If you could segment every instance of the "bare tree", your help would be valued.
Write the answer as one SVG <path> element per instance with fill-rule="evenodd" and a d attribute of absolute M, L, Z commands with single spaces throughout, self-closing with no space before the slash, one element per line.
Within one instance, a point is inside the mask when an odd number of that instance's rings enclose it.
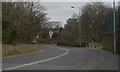
<path fill-rule="evenodd" d="M 111 11 L 109 7 L 108 9 L 107 5 L 106 7 L 103 2 L 95 2 L 93 3 L 89 3 L 83 7 L 82 12 L 83 13 L 81 18 L 82 24 L 82 37 L 87 41 L 91 40 L 93 38 L 100 42 L 101 42 L 102 38 L 102 34 L 105 30 L 105 17 L 107 14 L 108 13 Z"/>
<path fill-rule="evenodd" d="M 5 39 L 10 38 L 10 39 L 9 41 L 11 41 L 11 39 L 10 37 L 11 37 L 12 34 L 11 33 L 12 30 L 16 30 L 14 29 L 16 28 L 18 32 L 16 33 L 19 33 L 17 39 L 20 42 L 29 42 L 33 40 L 34 38 L 40 31 L 41 26 L 43 22 L 45 23 L 47 18 L 46 15 L 47 14 L 43 11 L 47 10 L 37 2 L 33 3 L 34 2 L 10 2 L 6 3 L 3 3 L 3 15 L 2 13 L 3 17 L 3 21 L 7 21 L 8 23 L 9 24 L 5 24 L 9 26 L 7 31 L 4 32 L 3 30 L 3 35 L 5 35 L 4 33 L 8 34 L 8 37 L 3 38 Z M 4 23 L 3 27 L 5 25 Z"/>
<path fill-rule="evenodd" d="M 73 15 L 73 17 L 68 19 L 67 21 L 67 25 L 66 23 L 65 27 L 62 31 L 61 36 L 61 42 L 74 43 L 80 42 L 79 41 L 79 25 L 77 20 Z"/>
<path fill-rule="evenodd" d="M 51 29 L 57 28 L 60 28 L 62 25 L 62 23 L 58 21 L 49 21 L 43 26 Z"/>

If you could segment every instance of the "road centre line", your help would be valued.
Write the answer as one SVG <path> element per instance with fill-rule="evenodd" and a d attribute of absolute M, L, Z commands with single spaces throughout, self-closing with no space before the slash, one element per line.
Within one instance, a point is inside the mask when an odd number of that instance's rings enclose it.
<path fill-rule="evenodd" d="M 12 70 L 23 67 L 29 66 L 35 64 L 41 63 L 55 59 L 56 59 L 65 55 L 69 53 L 69 50 L 67 49 L 62 48 L 56 48 L 58 49 L 67 51 L 66 52 L 57 56 L 46 59 L 34 62 L 25 64 L 20 65 L 16 66 L 3 69 L 4 70 Z M 55 48 L 55 47 L 54 46 L 54 48 Z"/>

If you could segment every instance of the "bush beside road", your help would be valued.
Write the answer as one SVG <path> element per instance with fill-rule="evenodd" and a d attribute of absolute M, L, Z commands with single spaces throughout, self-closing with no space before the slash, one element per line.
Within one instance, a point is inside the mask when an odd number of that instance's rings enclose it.
<path fill-rule="evenodd" d="M 35 44 L 18 44 L 17 46 L 13 46 L 9 44 L 3 44 L 2 47 L 2 57 L 7 56 L 19 54 L 28 53 L 32 52 L 39 51 L 39 45 Z"/>
<path fill-rule="evenodd" d="M 58 42 L 57 45 L 60 46 L 66 46 L 75 47 L 79 47 L 79 43 L 78 42 L 74 43 L 69 43 L 71 42 L 67 43 L 69 42 Z M 82 43 L 82 47 L 93 47 L 93 45 L 96 47 L 101 45 L 101 43 L 99 42 L 93 42 L 95 43 L 91 42 L 87 43 L 88 42 L 84 43 L 86 42 Z"/>

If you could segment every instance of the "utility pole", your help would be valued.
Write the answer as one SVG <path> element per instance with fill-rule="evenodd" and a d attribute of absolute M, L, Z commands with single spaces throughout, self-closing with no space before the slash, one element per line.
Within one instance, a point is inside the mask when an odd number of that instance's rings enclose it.
<path fill-rule="evenodd" d="M 113 0 L 113 16 L 114 28 L 113 35 L 114 33 L 114 54 L 116 54 L 116 27 L 115 16 L 116 16 L 115 11 L 115 0 Z"/>

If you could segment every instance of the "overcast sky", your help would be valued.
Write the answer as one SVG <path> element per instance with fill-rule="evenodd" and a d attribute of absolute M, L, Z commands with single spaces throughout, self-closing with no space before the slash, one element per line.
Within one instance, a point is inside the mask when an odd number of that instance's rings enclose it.
<path fill-rule="evenodd" d="M 16 2 L 23 2 L 21 1 L 32 2 L 30 1 L 35 2 L 40 2 L 47 10 L 46 11 L 47 15 L 50 19 L 52 21 L 60 21 L 63 23 L 61 24 L 66 24 L 66 20 L 71 17 L 73 13 L 79 14 L 78 13 L 78 9 L 77 8 L 75 9 L 71 9 L 71 6 L 80 7 L 82 8 L 86 3 L 91 2 L 111 2 L 110 4 L 112 5 L 112 3 L 114 0 L 2 0 L 2 1 L 11 2 L 11 1 Z M 120 0 L 115 0 L 117 2 L 120 1 Z"/>
<path fill-rule="evenodd" d="M 63 26 L 65 23 L 66 25 L 66 20 L 71 17 L 72 17 L 73 13 L 79 14 L 78 13 L 78 8 L 76 8 L 72 9 L 71 6 L 80 7 L 82 8 L 84 5 L 88 3 L 89 2 L 41 2 L 41 6 L 42 4 L 47 10 L 46 11 L 47 15 L 50 19 L 52 21 L 61 21 Z M 112 5 L 111 1 L 110 3 L 105 3 L 108 5 Z"/>
<path fill-rule="evenodd" d="M 80 7 L 81 7 L 86 4 L 85 2 L 79 3 L 81 2 L 43 2 L 41 3 L 47 10 L 46 11 L 47 15 L 50 19 L 52 21 L 61 21 L 63 25 L 64 24 L 65 24 L 67 19 L 71 17 L 73 13 L 79 14 L 78 13 L 78 9 L 76 8 L 72 9 L 71 6 Z"/>

